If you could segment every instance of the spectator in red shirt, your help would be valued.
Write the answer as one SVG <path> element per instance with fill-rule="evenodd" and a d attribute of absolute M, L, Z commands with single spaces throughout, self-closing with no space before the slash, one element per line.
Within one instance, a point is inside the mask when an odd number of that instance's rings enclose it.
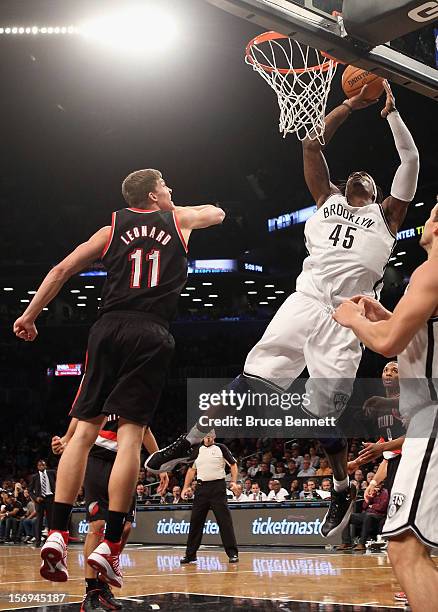
<path fill-rule="evenodd" d="M 362 513 L 352 513 L 349 524 L 344 530 L 342 536 L 343 544 L 338 548 L 341 550 L 353 550 L 359 552 L 366 552 L 365 544 L 371 535 L 379 532 L 385 519 L 389 500 L 388 491 L 384 488 L 378 486 L 374 488 L 374 494 L 369 500 L 363 502 Z M 361 528 L 360 542 L 353 548 L 352 541 L 351 526 L 354 538 L 356 526 Z"/>

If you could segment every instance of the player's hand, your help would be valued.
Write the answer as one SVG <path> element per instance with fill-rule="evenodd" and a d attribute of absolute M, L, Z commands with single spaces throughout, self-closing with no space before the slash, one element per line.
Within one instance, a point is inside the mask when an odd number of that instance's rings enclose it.
<path fill-rule="evenodd" d="M 362 463 L 367 463 L 373 461 L 382 455 L 383 451 L 383 443 L 362 442 L 364 447 L 359 452 L 359 456 Z"/>
<path fill-rule="evenodd" d="M 165 472 L 166 473 L 161 473 L 159 474 L 160 482 L 159 486 L 157 488 L 157 493 L 163 496 L 167 490 L 169 482 L 169 477 L 167 473 Z"/>
<path fill-rule="evenodd" d="M 54 455 L 61 455 L 63 452 L 66 446 L 66 442 L 61 437 L 57 436 L 53 436 L 51 442 L 51 449 Z"/>
<path fill-rule="evenodd" d="M 368 484 L 367 488 L 365 489 L 364 496 L 364 500 L 369 504 L 372 499 L 375 495 L 376 494 L 375 489 L 376 485 L 372 484 Z"/>
<path fill-rule="evenodd" d="M 351 328 L 354 322 L 358 316 L 365 316 L 364 308 L 362 305 L 354 303 L 354 302 L 347 300 L 336 309 L 332 316 L 334 320 L 344 327 Z"/>
<path fill-rule="evenodd" d="M 350 298 L 350 302 L 351 301 L 359 305 L 363 308 L 365 317 L 372 322 L 376 322 L 391 319 L 392 313 L 388 310 L 377 300 L 371 297 L 367 296 L 357 295 Z"/>
<path fill-rule="evenodd" d="M 366 96 L 368 85 L 364 85 L 361 90 L 360 93 L 344 101 L 353 111 L 362 109 L 367 107 L 378 102 L 378 99 L 368 99 Z"/>
<path fill-rule="evenodd" d="M 238 488 L 237 483 L 233 482 L 231 482 L 229 486 L 229 489 L 234 493 L 232 494 L 236 495 Z"/>
<path fill-rule="evenodd" d="M 395 98 L 392 91 L 388 81 L 386 79 L 382 82 L 386 92 L 386 99 L 385 106 L 381 112 L 381 116 L 384 120 L 388 115 L 389 113 L 396 110 L 395 102 Z"/>
<path fill-rule="evenodd" d="M 15 321 L 13 327 L 13 331 L 17 337 L 23 340 L 27 341 L 31 341 L 35 340 L 38 334 L 34 321 L 23 315 Z"/>
<path fill-rule="evenodd" d="M 354 473 L 360 466 L 361 465 L 358 461 L 358 459 L 354 459 L 356 460 L 350 461 L 347 464 L 347 473 L 350 475 Z"/>

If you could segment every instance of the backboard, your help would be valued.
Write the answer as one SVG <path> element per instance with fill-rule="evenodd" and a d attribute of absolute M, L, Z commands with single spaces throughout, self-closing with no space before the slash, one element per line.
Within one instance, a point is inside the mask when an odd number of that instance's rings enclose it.
<path fill-rule="evenodd" d="M 347 2 L 354 7 L 355 0 L 207 0 L 211 4 L 257 25 L 266 30 L 274 30 L 292 37 L 301 43 L 325 52 L 343 62 L 363 68 L 423 95 L 438 100 L 438 70 L 396 48 L 396 44 L 389 42 L 375 46 L 366 43 L 366 32 L 373 32 L 373 23 L 367 25 L 368 30 L 364 27 L 364 37 L 360 36 L 361 28 L 351 26 L 354 31 L 354 36 L 347 31 L 342 16 L 333 16 L 334 11 L 340 13 Z M 396 7 L 400 14 L 395 11 L 384 16 L 390 22 L 392 16 L 391 34 L 396 33 L 398 25 L 394 29 L 394 24 L 400 24 L 399 37 L 409 31 L 406 27 L 417 30 L 414 36 L 418 37 L 418 28 L 430 25 L 438 18 L 438 0 L 427 2 L 420 0 L 389 0 L 379 5 Z M 407 15 L 415 4 L 416 19 L 408 19 Z M 379 15 L 377 15 L 375 29 L 382 26 L 383 16 L 379 26 Z M 369 0 L 368 5 L 372 7 L 374 0 Z"/>

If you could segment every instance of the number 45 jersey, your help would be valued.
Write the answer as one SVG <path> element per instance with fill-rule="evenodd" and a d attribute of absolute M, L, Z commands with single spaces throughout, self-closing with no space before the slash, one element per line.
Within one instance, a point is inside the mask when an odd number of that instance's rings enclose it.
<path fill-rule="evenodd" d="M 181 291 L 187 280 L 187 248 L 174 211 L 149 211 L 133 208 L 124 208 L 113 213 L 110 238 L 100 258 L 107 271 L 107 277 L 102 294 L 102 302 L 99 314 L 114 311 L 130 311 L 147 313 L 168 321 L 174 317 Z"/>
<path fill-rule="evenodd" d="M 391 233 L 382 208 L 378 203 L 359 207 L 351 207 L 344 196 L 340 194 L 333 194 L 305 224 L 305 239 L 308 255 L 303 264 L 303 270 L 297 280 L 296 289 L 307 296 L 313 297 L 326 304 L 336 307 L 345 300 L 350 298 L 354 295 L 361 294 L 379 298 L 386 266 L 396 242 L 395 236 Z"/>

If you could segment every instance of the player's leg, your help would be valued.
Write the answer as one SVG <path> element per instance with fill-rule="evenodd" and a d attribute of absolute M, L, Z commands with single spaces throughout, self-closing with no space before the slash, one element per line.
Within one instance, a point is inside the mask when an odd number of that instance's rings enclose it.
<path fill-rule="evenodd" d="M 117 374 L 117 382 L 107 399 L 104 408 L 105 413 L 119 415 L 117 440 L 118 444 L 117 456 L 112 469 L 108 487 L 109 497 L 109 507 L 105 539 L 88 558 L 88 563 L 100 572 L 101 578 L 116 587 L 122 587 L 123 581 L 118 560 L 120 554 L 121 540 L 127 513 L 130 510 L 140 467 L 140 452 L 145 428 L 152 419 L 164 385 L 166 372 L 174 351 L 174 340 L 164 326 L 145 320 L 141 315 L 132 315 L 113 319 L 118 328 L 115 333 L 113 350 L 118 351 L 120 364 Z"/>
<path fill-rule="evenodd" d="M 397 578 L 407 596 L 410 608 L 415 612 L 430 609 L 431 602 L 438 602 L 438 570 L 425 545 L 411 532 L 407 531 L 390 539 L 388 547 L 388 555 Z"/>
<path fill-rule="evenodd" d="M 88 458 L 88 453 L 96 438 L 104 418 L 102 411 L 106 396 L 110 392 L 115 380 L 113 352 L 111 350 L 112 343 L 111 330 L 100 320 L 94 324 L 89 334 L 86 371 L 73 405 L 71 415 L 79 419 L 76 429 L 61 457 L 57 473 L 57 479 L 52 518 L 52 529 L 41 551 L 42 564 L 40 570 L 41 576 L 52 581 L 64 581 L 68 579 L 66 564 L 68 535 L 68 525 L 73 504 L 83 482 Z"/>
<path fill-rule="evenodd" d="M 253 348 L 247 356 L 243 372 L 226 388 L 243 394 L 250 390 L 260 391 L 261 386 L 266 392 L 266 387 L 280 392 L 287 388 L 295 378 L 299 376 L 305 367 L 303 348 L 307 335 L 314 326 L 317 313 L 315 300 L 309 298 L 296 291 L 281 306 L 271 321 L 260 340 Z M 192 428 L 187 435 L 183 435 L 170 445 L 151 455 L 145 463 L 145 467 L 154 473 L 158 473 L 170 470 L 179 463 L 186 463 L 190 461 L 192 445 L 199 444 L 210 429 L 198 421 Z M 203 417 L 213 418 L 226 415 L 226 407 L 220 406 L 209 406 L 203 413 Z"/>
<path fill-rule="evenodd" d="M 312 416 L 328 420 L 329 426 L 319 432 L 320 442 L 333 472 L 334 488 L 329 509 L 322 524 L 322 534 L 327 537 L 343 530 L 347 524 L 354 507 L 356 488 L 349 485 L 347 466 L 348 444 L 337 425 L 332 426 L 332 418 L 336 424 L 345 408 L 353 389 L 354 381 L 362 354 L 360 343 L 351 331 L 338 325 L 332 318 L 330 308 L 320 304 L 320 320 L 313 333 L 308 336 L 304 349 L 305 358 L 310 377 L 306 386 L 311 402 L 306 409 Z"/>

